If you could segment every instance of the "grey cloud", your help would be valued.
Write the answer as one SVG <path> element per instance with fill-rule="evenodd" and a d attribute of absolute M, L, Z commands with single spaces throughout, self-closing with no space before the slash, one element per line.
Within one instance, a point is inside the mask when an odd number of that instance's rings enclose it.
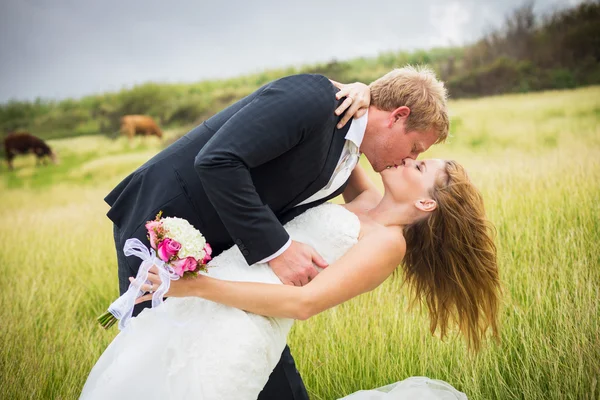
<path fill-rule="evenodd" d="M 521 0 L 495 1 L 460 0 L 450 1 L 434 0 L 412 1 L 366 0 L 285 2 L 273 0 L 208 2 L 187 0 L 168 2 L 154 0 L 134 1 L 107 0 L 100 2 L 68 0 L 45 1 L 11 0 L 0 5 L 0 102 L 10 99 L 61 98 L 119 89 L 125 86 L 152 80 L 173 82 L 232 76 L 269 68 L 372 55 L 391 50 L 426 48 L 436 45 L 461 44 L 478 38 L 487 27 L 500 24 L 505 14 L 521 4 Z M 573 1 L 538 0 L 535 8 L 540 11 L 569 4 Z"/>

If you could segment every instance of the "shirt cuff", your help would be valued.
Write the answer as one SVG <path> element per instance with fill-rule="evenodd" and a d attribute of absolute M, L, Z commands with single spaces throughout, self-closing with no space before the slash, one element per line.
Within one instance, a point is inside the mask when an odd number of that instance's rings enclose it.
<path fill-rule="evenodd" d="M 257 262 L 258 263 L 266 263 L 277 257 L 287 250 L 291 244 L 292 241 L 290 237 L 287 242 L 275 253 Z"/>

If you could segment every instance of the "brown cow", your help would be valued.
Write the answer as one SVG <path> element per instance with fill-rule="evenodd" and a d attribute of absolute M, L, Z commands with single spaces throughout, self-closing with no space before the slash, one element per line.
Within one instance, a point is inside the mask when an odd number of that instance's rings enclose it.
<path fill-rule="evenodd" d="M 47 155 L 51 159 L 54 164 L 57 161 L 55 153 L 51 149 L 43 140 L 27 132 L 14 132 L 7 135 L 4 140 L 5 153 L 9 169 L 13 170 L 13 166 L 12 162 L 16 155 L 21 154 L 33 153 L 37 156 L 36 165 L 39 165 Z"/>
<path fill-rule="evenodd" d="M 146 136 L 154 135 L 161 139 L 163 135 L 161 130 L 154 120 L 151 117 L 142 115 L 126 115 L 121 118 L 120 132 L 131 140 L 135 134 L 140 134 Z"/>

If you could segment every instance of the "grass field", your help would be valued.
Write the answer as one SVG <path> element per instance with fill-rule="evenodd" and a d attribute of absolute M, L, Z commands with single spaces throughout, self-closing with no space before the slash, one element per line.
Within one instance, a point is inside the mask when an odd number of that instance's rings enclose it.
<path fill-rule="evenodd" d="M 600 399 L 600 169 L 600 86 L 568 91 L 505 96 L 452 102 L 453 136 L 449 143 L 432 148 L 425 157 L 454 158 L 465 165 L 485 196 L 488 214 L 496 227 L 503 287 L 502 339 L 499 344 L 491 343 L 477 355 L 468 354 L 461 339 L 455 335 L 443 342 L 429 334 L 426 312 L 407 309 L 407 292 L 399 275 L 372 292 L 294 326 L 289 343 L 312 399 L 335 399 L 357 390 L 382 386 L 417 374 L 444 380 L 474 399 Z M 0 294 L 0 399 L 76 399 L 94 362 L 118 331 L 103 331 L 94 320 L 118 294 L 115 255 L 103 197 L 125 175 L 161 149 L 158 140 L 112 141 L 103 137 L 81 137 L 50 142 L 60 154 L 61 164 L 36 168 L 34 158 L 18 158 L 15 171 L 0 168 L 0 267 L 2 287 Z"/>

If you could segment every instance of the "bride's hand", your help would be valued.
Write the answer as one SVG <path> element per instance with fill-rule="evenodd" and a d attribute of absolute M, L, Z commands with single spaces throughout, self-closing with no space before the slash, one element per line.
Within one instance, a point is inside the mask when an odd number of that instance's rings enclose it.
<path fill-rule="evenodd" d="M 168 297 L 186 297 L 191 295 L 193 282 L 196 278 L 181 278 L 179 279 L 170 281 L 169 289 L 165 296 Z M 151 300 L 153 292 L 157 290 L 161 283 L 161 280 L 158 274 L 158 270 L 156 266 L 152 266 L 149 270 L 147 279 L 150 283 L 141 284 L 140 290 L 148 293 L 136 299 L 136 304 L 146 301 Z M 130 282 L 134 281 L 134 277 L 129 277 Z"/>
<path fill-rule="evenodd" d="M 336 99 L 338 100 L 344 97 L 347 97 L 335 111 L 335 115 L 341 115 L 346 110 L 347 110 L 338 124 L 337 127 L 339 129 L 345 125 L 352 117 L 359 118 L 365 114 L 370 104 L 370 91 L 369 86 L 359 82 L 348 84 L 342 84 L 336 81 L 330 80 L 334 86 L 341 90 L 336 95 Z"/>

